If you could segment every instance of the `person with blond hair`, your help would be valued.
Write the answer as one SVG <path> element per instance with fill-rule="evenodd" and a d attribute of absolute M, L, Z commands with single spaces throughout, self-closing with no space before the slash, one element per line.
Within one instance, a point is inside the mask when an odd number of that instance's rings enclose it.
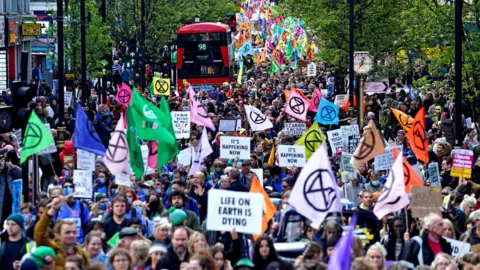
<path fill-rule="evenodd" d="M 207 250 L 209 247 L 205 237 L 204 234 L 194 231 L 196 232 L 193 232 L 189 239 L 188 248 L 189 252 L 192 254 L 202 250 Z"/>
<path fill-rule="evenodd" d="M 130 249 L 130 254 L 134 263 L 134 269 L 143 269 L 145 266 L 149 258 L 149 254 L 150 246 L 148 242 L 144 240 L 136 240 L 132 242 Z"/>
<path fill-rule="evenodd" d="M 435 259 L 432 264 L 431 267 L 432 270 L 440 270 L 453 269 L 457 269 L 456 264 L 454 258 L 447 254 L 443 253 L 439 253 L 435 258 Z M 452 266 L 454 266 L 453 268 L 449 268 Z"/>
<path fill-rule="evenodd" d="M 376 266 L 376 270 L 385 270 L 386 268 L 386 257 L 387 253 L 383 245 L 378 242 L 374 243 L 376 244 L 371 245 L 367 251 L 366 255 L 366 259 L 370 262 Z"/>

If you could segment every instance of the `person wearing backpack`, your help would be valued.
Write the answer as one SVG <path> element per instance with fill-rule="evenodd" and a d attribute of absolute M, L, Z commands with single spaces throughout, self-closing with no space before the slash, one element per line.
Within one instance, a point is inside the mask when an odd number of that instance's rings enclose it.
<path fill-rule="evenodd" d="M 452 255 L 452 247 L 446 240 L 442 238 L 443 227 L 443 220 L 438 214 L 431 213 L 423 219 L 424 229 L 422 233 L 418 236 L 413 237 L 404 247 L 399 259 L 405 262 L 411 268 L 421 265 L 431 265 L 437 255 L 441 253 Z"/>

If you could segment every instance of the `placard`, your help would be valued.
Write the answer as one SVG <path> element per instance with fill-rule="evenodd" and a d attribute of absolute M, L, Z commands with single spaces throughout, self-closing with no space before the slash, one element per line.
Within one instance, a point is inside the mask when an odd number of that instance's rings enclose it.
<path fill-rule="evenodd" d="M 77 149 L 77 169 L 80 170 L 95 171 L 95 159 L 96 155 L 95 154 L 81 149 Z"/>
<path fill-rule="evenodd" d="M 411 200 L 410 205 L 412 212 L 412 216 L 415 218 L 422 218 L 426 216 L 431 213 L 435 213 L 441 217 L 442 201 L 441 187 L 433 187 L 419 186 L 411 187 L 411 191 L 413 195 Z"/>
<path fill-rule="evenodd" d="M 335 98 L 334 104 L 335 104 L 340 107 L 344 107 L 346 105 L 348 96 L 346 95 L 336 95 Z"/>
<path fill-rule="evenodd" d="M 263 188 L 263 170 L 265 169 L 250 169 L 250 171 L 255 173 L 260 182 L 260 184 Z"/>
<path fill-rule="evenodd" d="M 222 136 L 220 139 L 220 158 L 230 159 L 230 158 L 234 159 L 237 155 L 240 159 L 250 159 L 250 149 L 251 137 L 238 137 Z"/>
<path fill-rule="evenodd" d="M 346 152 L 351 153 L 353 154 L 355 150 L 354 148 L 353 151 L 350 151 L 349 146 L 349 141 L 350 141 L 349 137 L 352 136 L 351 141 L 352 139 L 352 143 L 351 144 L 353 148 L 354 139 L 355 141 L 357 137 L 354 136 L 360 136 L 359 129 L 358 125 L 354 124 L 356 125 L 341 126 L 340 128 L 342 132 L 343 144 L 343 148 Z"/>
<path fill-rule="evenodd" d="M 278 148 L 279 158 L 279 166 L 282 167 L 292 167 L 290 166 L 304 167 L 306 158 L 305 153 L 305 147 L 303 146 L 284 145 L 280 145 Z"/>
<path fill-rule="evenodd" d="M 55 141 L 53 141 L 51 145 L 39 152 L 39 155 L 42 155 L 49 154 L 57 152 L 57 148 L 55 144 Z M 45 126 L 50 133 L 50 124 L 48 123 L 44 123 Z"/>
<path fill-rule="evenodd" d="M 130 173 L 131 169 L 129 168 L 127 168 L 120 173 L 120 174 L 115 176 L 115 182 L 117 185 L 121 185 L 129 187 L 131 186 L 131 181 L 130 179 L 131 175 Z M 127 166 L 130 167 L 130 166 L 131 165 Z"/>
<path fill-rule="evenodd" d="M 471 245 L 472 244 L 461 241 L 455 240 L 450 238 L 442 237 L 451 245 L 452 249 L 452 252 L 451 256 L 453 257 L 457 257 L 462 258 L 465 254 L 469 253 L 471 248 Z"/>
<path fill-rule="evenodd" d="M 207 230 L 212 231 L 231 231 L 235 228 L 236 232 L 251 234 L 261 234 L 262 226 L 263 207 L 258 207 L 263 204 L 264 206 L 263 195 L 258 193 L 237 192 L 213 189 L 209 191 L 208 197 Z"/>
<path fill-rule="evenodd" d="M 354 135 L 352 135 L 348 136 L 348 145 L 346 149 L 348 153 L 354 153 L 360 141 L 360 135 L 356 134 Z"/>
<path fill-rule="evenodd" d="M 354 172 L 354 170 L 350 162 L 350 161 L 353 156 L 353 154 L 347 153 L 346 152 L 342 152 L 341 155 L 341 169 L 345 172 L 355 173 Z"/>
<path fill-rule="evenodd" d="M 142 158 L 144 166 L 144 171 L 147 171 L 148 163 L 149 150 L 148 145 L 141 145 L 141 150 Z"/>
<path fill-rule="evenodd" d="M 0 90 L 6 90 L 8 87 L 8 72 L 7 55 L 7 51 L 1 48 L 0 53 Z M 1 27 L 2 23 L 4 23 L 4 19 L 1 19 L 5 16 L 0 16 L 0 32 L 3 27 Z M 0 41 L 0 44 L 4 44 L 4 40 L 3 37 Z M 0 34 L 0 38 L 5 36 L 2 35 L 6 32 L 1 32 Z M 0 47 L 4 47 L 2 46 L 0 46 Z"/>
<path fill-rule="evenodd" d="M 219 120 L 219 131 L 226 132 L 234 132 L 240 130 L 241 126 L 241 119 L 223 119 Z"/>
<path fill-rule="evenodd" d="M 22 183 L 22 179 L 18 179 L 13 181 L 13 186 L 12 195 L 13 199 L 12 204 L 12 212 L 13 214 L 17 214 L 20 213 L 21 209 L 22 199 L 22 192 L 23 188 Z"/>
<path fill-rule="evenodd" d="M 441 180 L 439 171 L 439 167 L 437 162 L 431 162 L 428 166 L 428 173 L 431 187 L 432 186 L 437 186 L 441 187 Z"/>
<path fill-rule="evenodd" d="M 190 137 L 190 112 L 171 111 L 172 119 L 172 123 L 174 128 L 175 134 L 175 138 L 178 139 L 183 139 L 181 138 L 189 139 Z"/>
<path fill-rule="evenodd" d="M 181 150 L 177 156 L 178 160 L 178 163 L 184 166 L 188 166 L 192 164 L 192 151 L 193 151 L 192 147 L 191 147 Z"/>
<path fill-rule="evenodd" d="M 394 159 L 393 148 L 396 148 L 401 154 L 403 151 L 403 145 L 395 145 L 397 146 L 389 147 L 385 147 L 385 152 L 379 155 L 375 156 L 374 161 L 374 170 L 377 171 L 381 171 L 391 169 L 392 165 L 393 167 Z"/>
<path fill-rule="evenodd" d="M 308 77 L 312 77 L 317 75 L 317 70 L 316 65 L 315 63 L 311 63 L 307 65 L 307 75 Z"/>
<path fill-rule="evenodd" d="M 451 155 L 453 159 L 452 163 L 451 172 L 451 176 L 454 177 L 471 178 L 471 174 L 473 162 L 473 151 L 469 150 L 461 149 L 453 149 Z"/>
<path fill-rule="evenodd" d="M 73 98 L 73 93 L 69 91 L 65 91 L 64 94 L 64 102 L 66 107 L 70 107 L 71 106 L 72 96 Z"/>
<path fill-rule="evenodd" d="M 286 135 L 291 136 L 301 136 L 307 129 L 307 128 L 305 123 L 284 123 L 283 133 Z"/>
<path fill-rule="evenodd" d="M 80 170 L 74 170 L 74 174 L 73 181 L 75 188 L 75 195 L 74 193 L 75 198 L 81 198 L 92 199 L 93 193 L 93 188 L 92 171 Z"/>
<path fill-rule="evenodd" d="M 335 130 L 327 131 L 327 135 L 329 142 L 331 149 L 332 147 L 332 152 L 337 153 L 342 151 L 344 147 L 344 141 L 342 135 L 342 131 L 341 129 L 337 129 Z"/>

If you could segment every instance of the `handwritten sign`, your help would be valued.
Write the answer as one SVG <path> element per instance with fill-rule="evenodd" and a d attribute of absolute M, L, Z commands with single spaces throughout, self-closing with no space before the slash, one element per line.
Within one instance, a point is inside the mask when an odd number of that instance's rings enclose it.
<path fill-rule="evenodd" d="M 452 159 L 453 157 L 451 172 L 451 176 L 454 177 L 471 178 L 472 167 L 473 163 L 473 151 L 469 150 L 459 149 L 455 149 L 453 150 L 452 151 Z"/>
<path fill-rule="evenodd" d="M 93 188 L 92 171 L 82 170 L 74 170 L 74 174 L 73 181 L 75 188 L 75 198 L 84 198 L 91 199 L 93 195 Z"/>
<path fill-rule="evenodd" d="M 172 113 L 171 111 L 173 125 L 176 139 L 180 139 L 184 138 L 186 139 L 190 138 L 190 112 L 181 111 L 173 111 Z"/>
<path fill-rule="evenodd" d="M 234 229 L 238 232 L 252 234 L 261 234 L 262 224 L 263 207 L 258 207 L 263 204 L 264 206 L 263 195 L 256 193 L 237 192 L 213 189 L 209 191 L 208 202 L 208 209 L 207 230 L 212 231 L 231 231 Z"/>
<path fill-rule="evenodd" d="M 441 217 L 442 201 L 441 187 L 435 187 L 417 186 L 410 189 L 413 195 L 411 200 L 410 205 L 412 212 L 412 216 L 415 218 L 422 218 L 426 216 L 431 213 L 435 213 Z"/>
<path fill-rule="evenodd" d="M 225 159 L 235 158 L 237 155 L 241 159 L 250 159 L 250 147 L 251 137 L 236 137 L 222 136 L 220 139 L 220 158 L 227 158 Z"/>
<path fill-rule="evenodd" d="M 13 186 L 12 195 L 13 199 L 12 204 L 12 213 L 16 214 L 20 213 L 21 209 L 22 197 L 23 186 L 22 185 L 22 179 L 18 179 L 13 181 Z"/>
<path fill-rule="evenodd" d="M 77 169 L 81 170 L 94 171 L 95 171 L 95 154 L 81 149 L 77 149 Z"/>
<path fill-rule="evenodd" d="M 347 172 L 354 173 L 354 170 L 350 162 L 350 161 L 353 156 L 354 155 L 349 153 L 343 152 L 342 151 L 341 158 L 341 167 L 344 172 Z"/>
<path fill-rule="evenodd" d="M 70 107 L 71 106 L 72 96 L 73 98 L 73 93 L 69 91 L 65 91 L 64 94 L 64 99 L 65 105 L 66 107 Z"/>
<path fill-rule="evenodd" d="M 393 148 L 395 148 L 400 152 L 398 153 L 402 153 L 403 149 L 403 145 L 396 145 L 398 146 L 390 147 L 385 147 L 385 152 L 379 155 L 375 156 L 374 161 L 374 169 L 375 171 L 379 171 L 391 169 L 392 166 L 394 161 Z"/>
<path fill-rule="evenodd" d="M 428 173 L 431 186 L 437 186 L 441 187 L 441 180 L 439 171 L 439 167 L 437 162 L 433 162 L 428 165 Z"/>
<path fill-rule="evenodd" d="M 332 147 L 332 152 L 337 153 L 335 152 L 340 152 L 344 148 L 344 144 L 342 135 L 342 131 L 341 129 L 337 129 L 335 130 L 327 131 L 327 135 L 330 145 L 331 149 Z"/>
<path fill-rule="evenodd" d="M 301 136 L 307 130 L 306 125 L 305 123 L 285 123 L 284 125 L 283 132 L 285 135 L 292 136 Z"/>
<path fill-rule="evenodd" d="M 279 159 L 279 166 L 282 167 L 292 167 L 290 166 L 304 167 L 306 158 L 305 153 L 305 147 L 303 146 L 281 145 L 278 147 Z"/>

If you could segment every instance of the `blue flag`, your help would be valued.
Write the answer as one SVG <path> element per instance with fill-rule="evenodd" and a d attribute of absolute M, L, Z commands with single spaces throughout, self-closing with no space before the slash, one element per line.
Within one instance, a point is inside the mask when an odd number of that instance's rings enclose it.
<path fill-rule="evenodd" d="M 358 217 L 356 213 L 352 218 L 349 228 L 346 234 L 342 236 L 335 246 L 331 255 L 329 259 L 327 270 L 350 270 L 351 258 L 351 251 L 353 244 L 353 240 L 354 232 Z"/>
<path fill-rule="evenodd" d="M 333 103 L 330 102 L 324 98 L 322 98 L 320 104 L 319 108 L 318 108 L 315 120 L 319 123 L 323 125 L 338 125 L 339 119 L 339 107 Z"/>
<path fill-rule="evenodd" d="M 416 93 L 415 93 L 412 85 L 410 85 L 409 90 L 409 94 L 412 99 L 412 100 L 416 100 L 417 96 Z"/>
<path fill-rule="evenodd" d="M 77 108 L 75 128 L 73 142 L 74 147 L 80 149 L 103 156 L 105 155 L 106 149 L 99 137 L 93 125 L 89 120 L 85 112 L 79 103 L 76 104 Z"/>
<path fill-rule="evenodd" d="M 252 40 L 249 40 L 242 45 L 239 50 L 239 55 L 243 56 L 252 55 L 253 55 L 253 51 Z"/>

